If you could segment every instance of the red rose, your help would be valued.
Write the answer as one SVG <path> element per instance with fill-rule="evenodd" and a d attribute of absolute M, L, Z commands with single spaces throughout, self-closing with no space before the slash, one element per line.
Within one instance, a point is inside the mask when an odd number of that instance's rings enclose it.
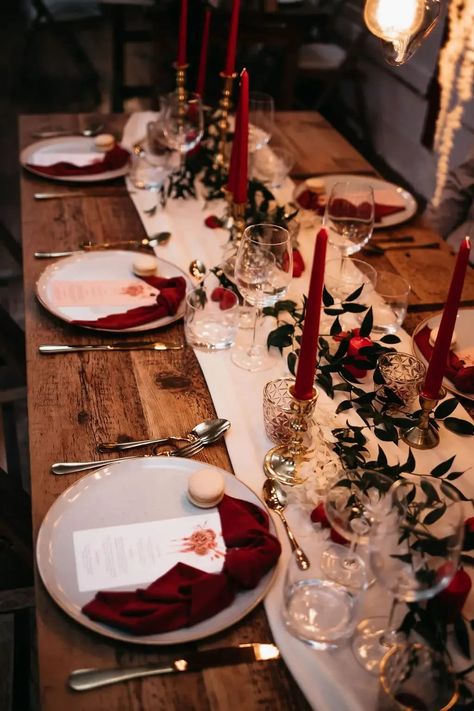
<path fill-rule="evenodd" d="M 214 215 L 209 215 L 211 216 L 206 217 L 204 222 L 207 227 L 212 229 L 221 228 L 222 226 L 222 221 L 218 217 Z"/>
<path fill-rule="evenodd" d="M 236 305 L 237 301 L 237 297 L 231 290 L 223 289 L 224 293 L 220 301 L 220 310 L 226 310 L 231 308 Z"/>
<path fill-rule="evenodd" d="M 437 609 L 440 615 L 444 617 L 447 622 L 454 622 L 455 618 L 461 611 L 466 601 L 472 586 L 472 582 L 470 577 L 461 566 L 457 571 L 447 587 L 435 596 L 433 602 Z M 438 571 L 438 576 L 443 575 L 443 565 Z"/>
<path fill-rule="evenodd" d="M 226 291 L 223 287 L 215 287 L 211 294 L 211 300 L 216 302 L 221 301 Z"/>
<path fill-rule="evenodd" d="M 371 340 L 366 337 L 362 337 L 358 335 L 355 335 L 350 339 L 348 348 L 347 355 L 355 358 L 359 361 L 368 362 L 364 356 L 359 355 L 360 349 L 373 345 Z M 355 378 L 360 379 L 365 377 L 367 373 L 367 370 L 354 365 L 345 365 L 345 367 Z"/>
<path fill-rule="evenodd" d="M 301 254 L 298 249 L 294 248 L 293 251 L 293 277 L 297 278 L 301 276 L 305 268 L 305 264 Z"/>
<path fill-rule="evenodd" d="M 326 528 L 330 527 L 330 524 L 326 514 L 324 503 L 320 503 L 311 513 L 311 521 L 314 523 L 320 523 L 323 528 Z"/>

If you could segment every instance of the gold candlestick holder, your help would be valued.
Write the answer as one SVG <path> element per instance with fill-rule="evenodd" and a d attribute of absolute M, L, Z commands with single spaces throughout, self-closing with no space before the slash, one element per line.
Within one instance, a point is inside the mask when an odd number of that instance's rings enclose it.
<path fill-rule="evenodd" d="M 220 110 L 219 119 L 217 124 L 220 135 L 217 152 L 215 158 L 215 165 L 227 168 L 227 160 L 225 152 L 226 142 L 226 138 L 229 126 L 228 116 L 232 105 L 232 98 L 233 83 L 237 76 L 237 73 L 229 74 L 221 71 L 220 75 L 223 79 L 223 86 L 222 95 L 219 104 Z"/>
<path fill-rule="evenodd" d="M 176 92 L 178 100 L 179 106 L 179 111 L 182 117 L 186 113 L 185 102 L 187 97 L 186 84 L 186 72 L 189 64 L 181 65 L 177 63 L 174 63 L 173 66 L 176 72 Z"/>
<path fill-rule="evenodd" d="M 440 400 L 444 398 L 446 394 L 445 388 L 441 388 L 437 398 L 427 398 L 421 393 L 419 397 L 421 409 L 421 413 L 418 421 L 416 425 L 408 429 L 401 437 L 402 441 L 416 449 L 424 450 L 436 447 L 439 443 L 440 438 L 437 430 L 434 425 L 430 420 L 430 414 Z"/>
<path fill-rule="evenodd" d="M 274 447 L 267 452 L 264 459 L 264 471 L 267 477 L 275 479 L 284 485 L 291 486 L 303 483 L 307 477 L 302 474 L 302 466 L 311 459 L 314 453 L 312 436 L 313 416 L 318 396 L 315 389 L 309 400 L 299 400 L 294 395 L 293 386 L 289 386 L 289 391 L 291 398 L 289 420 L 289 425 L 292 435 L 288 442 Z"/>
<path fill-rule="evenodd" d="M 246 203 L 237 203 L 232 200 L 231 207 L 232 222 L 231 231 L 231 239 L 237 246 L 242 238 L 243 233 L 246 227 L 245 215 L 246 207 Z"/>

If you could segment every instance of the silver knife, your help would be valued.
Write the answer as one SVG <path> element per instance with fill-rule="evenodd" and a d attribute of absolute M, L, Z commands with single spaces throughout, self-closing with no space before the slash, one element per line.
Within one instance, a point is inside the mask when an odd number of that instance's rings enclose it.
<path fill-rule="evenodd" d="M 77 254 L 80 250 L 70 251 L 46 252 L 35 252 L 33 256 L 37 259 L 44 259 L 55 258 L 66 257 L 71 256 Z"/>
<path fill-rule="evenodd" d="M 209 668 L 256 662 L 277 660 L 281 657 L 278 648 L 272 644 L 251 643 L 200 651 L 189 651 L 181 658 L 172 659 L 168 664 L 147 664 L 131 668 L 91 669 L 81 669 L 73 671 L 70 675 L 68 681 L 69 687 L 76 691 L 85 691 L 107 685 L 147 676 L 201 671 Z"/>
<path fill-rule="evenodd" d="M 88 351 L 121 351 L 144 350 L 164 351 L 167 350 L 180 350 L 184 348 L 184 344 L 171 344 L 158 341 L 154 342 L 116 342 L 108 344 L 69 345 L 65 344 L 57 345 L 40 345 L 38 349 L 41 354 L 51 354 Z"/>

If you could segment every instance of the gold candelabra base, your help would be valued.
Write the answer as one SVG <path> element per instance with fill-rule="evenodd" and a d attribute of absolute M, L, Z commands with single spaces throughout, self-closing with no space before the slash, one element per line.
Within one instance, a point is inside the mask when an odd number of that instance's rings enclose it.
<path fill-rule="evenodd" d="M 290 418 L 290 428 L 293 434 L 287 443 L 274 447 L 267 452 L 264 459 L 264 471 L 267 477 L 272 478 L 287 486 L 293 486 L 303 483 L 306 478 L 302 472 L 303 465 L 311 459 L 314 453 L 312 437 L 312 418 L 317 400 L 317 394 L 314 389 L 312 398 L 308 400 L 300 400 L 295 397 L 291 385 L 289 391 L 292 398 L 290 409 L 293 414 Z"/>
<path fill-rule="evenodd" d="M 220 109 L 219 118 L 217 125 L 220 134 L 217 151 L 214 162 L 215 166 L 219 166 L 225 168 L 229 167 L 225 149 L 227 134 L 229 127 L 228 117 L 232 104 L 232 97 L 233 83 L 237 76 L 237 73 L 229 74 L 221 71 L 220 75 L 223 79 L 223 84 L 222 95 L 219 104 Z"/>
<path fill-rule="evenodd" d="M 427 398 L 421 394 L 419 398 L 421 409 L 421 413 L 418 421 L 416 425 L 408 429 L 400 438 L 411 447 L 422 450 L 431 449 L 438 445 L 440 439 L 438 431 L 430 420 L 430 414 L 440 400 L 444 398 L 446 394 L 445 388 L 441 388 L 437 398 Z"/>
<path fill-rule="evenodd" d="M 232 223 L 231 230 L 231 239 L 237 246 L 242 238 L 243 233 L 246 227 L 245 215 L 246 207 L 246 203 L 240 203 L 232 202 L 231 207 Z"/>
<path fill-rule="evenodd" d="M 174 62 L 173 66 L 176 72 L 176 92 L 181 112 L 184 116 L 186 110 L 184 105 L 187 97 L 186 86 L 186 71 L 189 66 L 188 64 L 180 65 Z"/>

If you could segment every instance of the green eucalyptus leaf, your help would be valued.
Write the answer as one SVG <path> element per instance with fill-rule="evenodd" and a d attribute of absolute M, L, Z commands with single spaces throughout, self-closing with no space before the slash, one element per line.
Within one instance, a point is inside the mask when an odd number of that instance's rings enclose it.
<path fill-rule="evenodd" d="M 361 313 L 367 310 L 367 307 L 361 304 L 353 303 L 347 303 L 347 301 L 344 301 L 342 305 L 343 308 L 345 312 L 352 313 Z"/>
<path fill-rule="evenodd" d="M 462 419 L 453 417 L 446 417 L 443 421 L 446 428 L 455 433 L 461 435 L 474 435 L 474 424 Z"/>
<path fill-rule="evenodd" d="M 338 334 L 342 331 L 342 327 L 339 320 L 339 317 L 336 317 L 330 328 L 330 335 L 334 336 Z"/>
<path fill-rule="evenodd" d="M 373 311 L 371 306 L 365 315 L 361 324 L 359 332 L 361 337 L 368 337 L 372 331 L 373 325 Z"/>
<path fill-rule="evenodd" d="M 454 481 L 462 476 L 465 472 L 466 471 L 453 471 L 455 472 L 451 472 L 447 475 L 446 479 L 450 481 Z"/>
<path fill-rule="evenodd" d="M 439 405 L 438 405 L 434 411 L 434 416 L 438 419 L 443 419 L 447 417 L 452 414 L 452 412 L 457 408 L 458 402 L 456 398 L 450 398 L 445 400 Z"/>
<path fill-rule="evenodd" d="M 348 400 L 343 400 L 338 406 L 336 410 L 336 414 L 338 414 L 342 412 L 352 408 L 354 406 L 353 405 L 352 401 Z"/>
<path fill-rule="evenodd" d="M 446 510 L 446 505 L 443 501 L 443 505 L 431 511 L 424 517 L 423 521 L 423 525 L 431 525 L 440 519 L 444 514 Z"/>
<path fill-rule="evenodd" d="M 276 329 L 272 331 L 268 334 L 267 341 L 267 347 L 270 348 L 271 346 L 279 348 L 280 353 L 282 353 L 283 348 L 291 346 L 293 342 L 292 336 L 294 332 L 294 328 L 292 324 L 283 324 Z"/>
<path fill-rule="evenodd" d="M 327 289 L 326 290 L 326 286 L 324 286 L 323 289 L 322 299 L 324 307 L 329 307 L 333 305 L 335 303 L 334 299 Z"/>
<path fill-rule="evenodd" d="M 356 300 L 361 294 L 363 290 L 365 285 L 363 284 L 359 287 L 353 292 L 348 296 L 344 298 L 344 302 L 351 302 Z"/>
<path fill-rule="evenodd" d="M 457 455 L 453 455 L 453 456 L 441 463 L 436 466 L 431 470 L 430 475 L 434 477 L 441 477 L 448 472 L 452 465 L 456 456 Z"/>
<path fill-rule="evenodd" d="M 295 353 L 291 351 L 288 355 L 287 360 L 288 369 L 293 376 L 295 376 L 296 372 L 297 357 Z"/>
<path fill-rule="evenodd" d="M 380 341 L 384 343 L 393 344 L 400 343 L 401 339 L 397 336 L 393 334 L 388 334 L 380 338 Z"/>
<path fill-rule="evenodd" d="M 395 434 L 395 436 L 391 433 L 379 427 L 375 427 L 377 428 L 374 428 L 374 433 L 377 438 L 383 441 L 392 442 L 396 441 L 397 437 Z"/>

